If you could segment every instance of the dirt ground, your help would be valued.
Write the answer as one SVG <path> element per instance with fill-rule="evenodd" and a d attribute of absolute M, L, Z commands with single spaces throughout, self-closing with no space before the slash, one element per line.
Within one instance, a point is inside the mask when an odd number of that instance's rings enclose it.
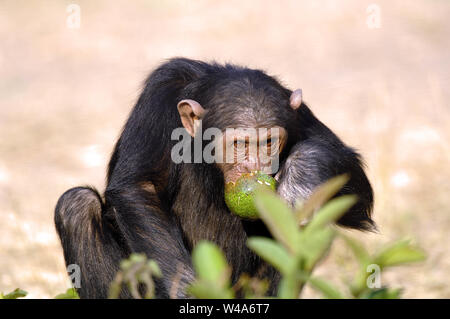
<path fill-rule="evenodd" d="M 425 250 L 428 256 L 426 262 L 389 271 L 382 277 L 382 284 L 405 287 L 404 296 L 410 298 L 450 298 L 450 206 L 447 202 L 450 192 L 450 104 L 450 22 L 450 2 L 445 0 L 425 1 L 376 1 L 376 7 L 368 6 L 375 1 L 199 1 L 55 1 L 1 1 L 0 9 L 0 291 L 6 292 L 18 287 L 28 291 L 31 298 L 51 298 L 69 287 L 61 248 L 53 224 L 53 210 L 59 196 L 70 187 L 89 183 L 103 191 L 107 163 L 114 143 L 140 91 L 144 78 L 156 65 L 173 56 L 238 63 L 265 70 L 278 77 L 292 89 L 302 87 L 305 100 L 320 119 L 332 128 L 344 141 L 358 149 L 364 156 L 369 177 L 373 184 L 376 200 L 374 216 L 381 232 L 375 234 L 351 233 L 365 240 L 367 247 L 374 249 L 393 239 L 410 238 Z M 352 276 L 353 268 L 349 252 L 337 241 L 335 249 L 317 273 L 338 282 Z M 78 29 L 76 15 L 72 2 L 81 8 Z M 318 297 L 314 292 L 307 290 L 305 296 Z"/>

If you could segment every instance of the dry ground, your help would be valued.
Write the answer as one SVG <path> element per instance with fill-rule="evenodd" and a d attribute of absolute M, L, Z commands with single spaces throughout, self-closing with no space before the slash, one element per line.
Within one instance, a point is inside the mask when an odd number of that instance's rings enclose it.
<path fill-rule="evenodd" d="M 106 164 L 116 138 L 140 90 L 143 79 L 151 69 L 166 58 L 180 55 L 199 59 L 229 61 L 264 69 L 277 76 L 291 88 L 302 87 L 306 101 L 317 115 L 349 144 L 359 149 L 365 158 L 376 196 L 375 217 L 380 229 L 380 234 L 356 234 L 373 249 L 392 239 L 410 237 L 427 251 L 428 259 L 422 264 L 389 271 L 382 279 L 385 284 L 405 287 L 405 297 L 419 298 L 450 297 L 449 205 L 450 183 L 449 105 L 450 65 L 450 2 L 445 0 L 425 1 L 376 1 L 381 11 L 381 28 L 368 28 L 366 10 L 371 1 L 173 1 L 77 1 L 81 9 L 81 28 L 67 28 L 67 6 L 71 1 L 1 1 L 0 9 L 0 292 L 20 287 L 30 292 L 30 297 L 52 297 L 68 287 L 62 253 L 53 225 L 53 208 L 60 194 L 70 187 L 88 183 L 103 190 Z M 336 248 L 318 272 L 338 282 L 352 274 L 353 267 L 343 246 L 337 242 Z M 307 296 L 317 296 L 307 290 Z"/>

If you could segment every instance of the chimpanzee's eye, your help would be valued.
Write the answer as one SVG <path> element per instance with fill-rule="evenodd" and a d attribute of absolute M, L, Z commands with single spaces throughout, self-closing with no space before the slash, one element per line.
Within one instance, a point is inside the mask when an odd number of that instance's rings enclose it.
<path fill-rule="evenodd" d="M 245 140 L 235 140 L 234 142 L 234 146 L 237 147 L 245 145 L 246 145 L 249 143 Z"/>
<path fill-rule="evenodd" d="M 266 139 L 268 140 L 264 140 L 260 142 L 260 146 L 264 146 L 262 147 L 268 146 L 266 147 L 270 148 L 272 144 L 272 139 Z M 274 144 L 276 144 L 276 140 L 274 140 Z"/>

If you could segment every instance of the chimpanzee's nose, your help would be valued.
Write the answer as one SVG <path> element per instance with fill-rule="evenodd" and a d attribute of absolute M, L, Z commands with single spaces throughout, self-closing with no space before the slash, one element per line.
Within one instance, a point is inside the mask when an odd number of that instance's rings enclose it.
<path fill-rule="evenodd" d="M 261 169 L 261 162 L 259 158 L 260 157 L 253 157 L 255 158 L 250 158 L 248 162 L 247 162 L 245 166 L 247 171 L 250 172 L 256 171 L 260 171 Z"/>

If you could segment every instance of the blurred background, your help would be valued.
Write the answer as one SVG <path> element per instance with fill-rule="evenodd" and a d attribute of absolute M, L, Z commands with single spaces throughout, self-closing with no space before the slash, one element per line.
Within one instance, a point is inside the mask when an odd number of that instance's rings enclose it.
<path fill-rule="evenodd" d="M 383 285 L 404 287 L 404 298 L 450 298 L 450 203 L 450 142 L 450 56 L 450 2 L 446 0 L 423 1 L 258 1 L 152 0 L 124 1 L 5 1 L 0 2 L 0 291 L 6 292 L 19 287 L 29 292 L 29 297 L 51 298 L 69 287 L 61 248 L 53 223 L 53 211 L 58 197 L 71 186 L 90 184 L 104 191 L 106 167 L 112 148 L 149 72 L 166 59 L 176 56 L 241 64 L 265 70 L 292 89 L 302 87 L 305 100 L 316 115 L 350 145 L 355 147 L 364 155 L 368 175 L 375 189 L 375 218 L 380 230 L 377 234 L 350 233 L 364 240 L 369 249 L 375 249 L 394 239 L 410 238 L 427 252 L 427 262 L 388 271 L 382 278 Z M 355 268 L 344 245 L 337 242 L 330 256 L 319 268 L 317 273 L 338 283 L 352 276 Z M 313 291 L 307 290 L 305 296 L 316 297 Z"/>

